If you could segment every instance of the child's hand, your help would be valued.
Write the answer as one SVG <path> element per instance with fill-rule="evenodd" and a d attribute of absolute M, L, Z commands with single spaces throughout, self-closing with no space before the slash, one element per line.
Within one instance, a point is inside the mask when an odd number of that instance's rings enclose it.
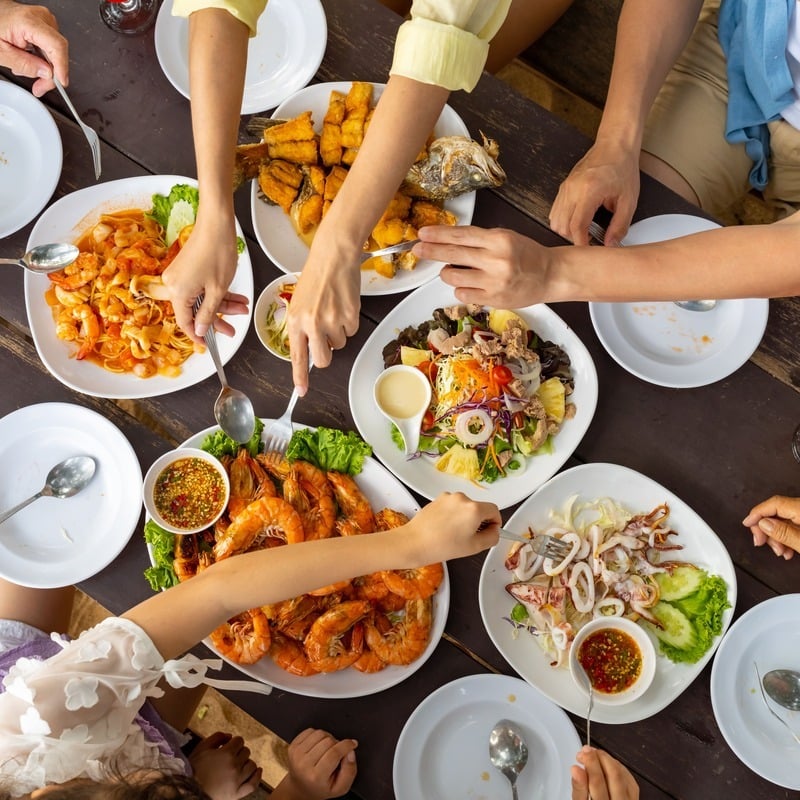
<path fill-rule="evenodd" d="M 250 758 L 250 750 L 245 746 L 242 737 L 217 732 L 199 742 L 189 757 L 196 780 L 213 800 L 239 800 L 252 792 L 258 787 L 262 772 Z"/>
<path fill-rule="evenodd" d="M 330 798 L 339 797 L 349 790 L 356 776 L 356 761 L 354 751 L 358 743 L 353 739 L 338 740 L 325 731 L 310 728 L 301 732 L 289 745 L 288 751 L 289 761 L 289 772 L 273 793 L 273 797 L 279 800 L 326 800 Z"/>
<path fill-rule="evenodd" d="M 583 767 L 573 766 L 571 770 L 572 786 L 572 800 L 634 800 L 638 800 L 639 788 L 634 778 L 625 766 L 604 751 L 586 746 L 577 753 L 577 760 Z"/>

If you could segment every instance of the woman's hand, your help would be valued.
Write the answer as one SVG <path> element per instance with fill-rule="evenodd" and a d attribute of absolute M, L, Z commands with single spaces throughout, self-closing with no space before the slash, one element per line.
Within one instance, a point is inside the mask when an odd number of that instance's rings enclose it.
<path fill-rule="evenodd" d="M 227 733 L 217 732 L 199 742 L 189 757 L 196 780 L 213 800 L 239 800 L 254 791 L 258 786 L 263 772 L 250 758 L 250 750 L 245 746 L 242 738 Z"/>
<path fill-rule="evenodd" d="M 32 87 L 33 94 L 38 98 L 54 87 L 52 77 L 54 73 L 64 85 L 68 84 L 68 42 L 59 32 L 56 17 L 44 6 L 27 5 L 8 0 L 0 0 L 0 65 L 10 68 L 13 74 L 36 79 Z M 48 60 L 28 51 L 31 45 L 39 47 Z"/>
<path fill-rule="evenodd" d="M 604 751 L 585 746 L 578 753 L 576 758 L 580 765 L 571 767 L 572 791 L 572 800 L 637 800 L 639 796 L 639 788 L 631 773 L 618 761 Z"/>
<path fill-rule="evenodd" d="M 326 731 L 310 728 L 303 731 L 290 743 L 288 748 L 289 766 L 288 774 L 271 795 L 276 800 L 325 800 L 343 795 L 350 789 L 357 773 L 355 751 L 357 741 L 350 739 L 338 740 Z"/>
<path fill-rule="evenodd" d="M 750 528 L 755 546 L 768 545 L 776 555 L 787 560 L 791 559 L 796 552 L 800 552 L 800 498 L 795 498 L 776 495 L 754 507 L 742 522 L 744 526 Z"/>

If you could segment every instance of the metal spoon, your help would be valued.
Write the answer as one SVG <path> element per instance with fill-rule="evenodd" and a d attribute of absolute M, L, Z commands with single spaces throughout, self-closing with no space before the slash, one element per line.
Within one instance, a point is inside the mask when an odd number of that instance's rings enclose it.
<path fill-rule="evenodd" d="M 492 765 L 505 775 L 511 784 L 512 794 L 512 800 L 518 800 L 516 785 L 517 778 L 527 763 L 528 759 L 528 749 L 520 731 L 514 723 L 506 719 L 502 719 L 495 725 L 490 734 L 489 741 L 489 755 Z"/>
<path fill-rule="evenodd" d="M 795 711 L 800 710 L 800 672 L 789 669 L 777 669 L 767 672 L 764 676 L 762 682 L 764 688 L 768 695 L 778 704 L 788 709 Z"/>
<path fill-rule="evenodd" d="M 587 746 L 591 746 L 590 727 L 590 721 L 593 708 L 594 693 L 591 681 L 586 671 L 581 663 L 576 658 L 576 667 L 574 670 L 574 674 L 584 691 L 587 692 L 589 700 L 586 715 Z"/>
<path fill-rule="evenodd" d="M 241 391 L 230 387 L 227 381 L 217 346 L 214 328 L 212 324 L 207 330 L 204 337 L 205 343 L 214 363 L 222 388 L 214 404 L 214 416 L 222 431 L 237 443 L 247 442 L 253 435 L 255 428 L 255 413 L 250 399 Z M 202 295 L 195 300 L 194 310 L 195 314 L 202 302 Z"/>
<path fill-rule="evenodd" d="M 0 515 L 0 524 L 40 497 L 47 497 L 68 498 L 82 490 L 89 482 L 95 473 L 96 465 L 95 460 L 89 456 L 75 456 L 67 459 L 54 466 L 47 475 L 45 484 L 41 490 L 32 496 Z"/>
<path fill-rule="evenodd" d="M 61 243 L 51 243 L 36 246 L 26 253 L 19 259 L 0 258 L 0 264 L 15 264 L 39 274 L 44 274 L 62 269 L 75 261 L 80 251 L 75 245 Z"/>

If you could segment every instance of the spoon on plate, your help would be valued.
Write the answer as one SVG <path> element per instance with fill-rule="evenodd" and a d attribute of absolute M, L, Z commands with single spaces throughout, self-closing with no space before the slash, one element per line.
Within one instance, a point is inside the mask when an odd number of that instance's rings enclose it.
<path fill-rule="evenodd" d="M 764 675 L 762 682 L 764 688 L 768 695 L 778 704 L 790 710 L 796 711 L 800 710 L 800 672 L 790 669 L 776 669 L 768 672 Z"/>
<path fill-rule="evenodd" d="M 18 265 L 34 273 L 45 274 L 62 269 L 75 261 L 80 251 L 76 246 L 64 243 L 52 243 L 35 246 L 19 259 L 0 258 L 0 264 L 13 264 Z"/>
<path fill-rule="evenodd" d="M 90 481 L 95 473 L 96 465 L 94 458 L 87 456 L 74 456 L 66 459 L 53 467 L 47 475 L 45 484 L 41 490 L 17 505 L 0 515 L 0 524 L 31 503 L 41 497 L 69 498 L 80 492 Z"/>
<path fill-rule="evenodd" d="M 489 755 L 492 765 L 505 775 L 510 783 L 512 791 L 512 800 L 518 800 L 516 782 L 521 772 L 528 762 L 528 749 L 520 730 L 511 720 L 502 719 L 496 723 L 490 734 L 489 741 Z"/>

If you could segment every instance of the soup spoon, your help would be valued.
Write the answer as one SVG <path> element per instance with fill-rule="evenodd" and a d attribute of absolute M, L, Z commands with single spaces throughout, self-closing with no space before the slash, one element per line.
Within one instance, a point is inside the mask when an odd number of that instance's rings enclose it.
<path fill-rule="evenodd" d="M 518 800 L 516 781 L 528 761 L 528 748 L 518 727 L 510 720 L 502 719 L 495 725 L 490 734 L 489 741 L 489 754 L 492 765 L 505 775 L 510 783 L 512 791 L 512 800 Z"/>
<path fill-rule="evenodd" d="M 40 491 L 0 515 L 0 524 L 40 497 L 68 498 L 78 493 L 89 483 L 94 474 L 96 467 L 95 459 L 90 456 L 74 456 L 66 459 L 53 467 L 48 474 L 44 485 Z"/>
<path fill-rule="evenodd" d="M 26 253 L 19 259 L 0 258 L 0 264 L 15 264 L 35 273 L 44 274 L 59 270 L 71 264 L 77 257 L 80 251 L 76 246 L 64 243 L 50 243 L 36 246 Z"/>
<path fill-rule="evenodd" d="M 795 711 L 800 710 L 800 672 L 790 669 L 776 669 L 768 672 L 764 675 L 762 682 L 764 688 L 768 695 L 778 704 L 788 709 Z"/>

